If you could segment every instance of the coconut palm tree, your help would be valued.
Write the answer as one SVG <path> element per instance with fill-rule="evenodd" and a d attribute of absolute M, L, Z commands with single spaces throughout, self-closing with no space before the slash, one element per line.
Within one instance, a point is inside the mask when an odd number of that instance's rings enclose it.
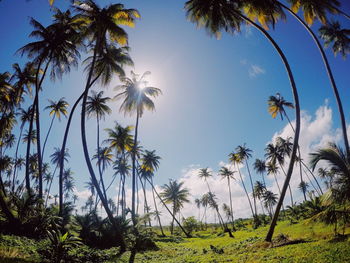
<path fill-rule="evenodd" d="M 272 219 L 273 210 L 273 206 L 275 206 L 277 202 L 277 195 L 272 192 L 268 190 L 266 191 L 265 192 L 263 198 L 264 198 L 264 202 L 265 206 L 268 210 L 271 218 Z"/>
<path fill-rule="evenodd" d="M 177 213 L 179 213 L 184 204 L 190 202 L 188 198 L 190 193 L 188 189 L 183 187 L 184 182 L 178 182 L 175 180 L 171 180 L 170 179 L 169 184 L 165 184 L 162 186 L 162 190 L 163 190 L 160 194 L 166 204 L 171 204 L 172 206 L 172 211 L 173 217 L 171 225 L 171 234 L 173 234 L 174 226 L 174 221 Z"/>
<path fill-rule="evenodd" d="M 92 95 L 88 96 L 86 104 L 86 109 L 87 113 L 87 117 L 96 116 L 97 124 L 97 159 L 98 169 L 100 177 L 100 181 L 102 189 L 105 199 L 107 199 L 107 197 L 103 179 L 102 172 L 100 157 L 100 120 L 105 118 L 105 116 L 111 114 L 112 110 L 110 108 L 107 104 L 107 102 L 111 99 L 108 97 L 103 97 L 103 91 L 98 92 L 92 91 Z"/>
<path fill-rule="evenodd" d="M 161 158 L 160 156 L 156 155 L 155 150 L 151 151 L 145 150 L 143 154 L 142 153 L 141 164 L 141 169 L 149 173 L 150 175 L 150 179 L 153 186 L 153 182 L 154 172 L 158 170 Z M 162 236 L 165 236 L 161 223 L 158 210 L 157 205 L 155 198 L 155 194 L 152 187 L 152 193 L 154 205 L 155 206 L 156 216 L 161 230 Z M 146 180 L 145 183 L 146 185 Z"/>
<path fill-rule="evenodd" d="M 266 165 L 265 160 L 260 159 L 256 159 L 253 165 L 254 170 L 258 173 L 261 174 L 262 178 L 262 181 L 264 184 L 266 188 L 266 183 L 265 181 L 264 174 L 266 171 Z"/>
<path fill-rule="evenodd" d="M 33 106 L 34 111 L 30 122 L 29 131 L 33 130 L 34 112 L 36 116 L 37 142 L 38 162 L 39 184 L 39 197 L 42 198 L 42 158 L 40 134 L 40 117 L 39 94 L 43 81 L 50 66 L 51 66 L 50 75 L 51 79 L 60 78 L 65 73 L 70 71 L 71 66 L 77 66 L 80 55 L 78 49 L 80 42 L 78 37 L 79 35 L 76 29 L 77 26 L 71 22 L 73 18 L 72 18 L 69 10 L 65 12 L 65 20 L 63 21 L 61 16 L 54 16 L 54 23 L 46 27 L 31 17 L 30 24 L 34 27 L 34 31 L 29 35 L 38 39 L 38 41 L 32 42 L 22 47 L 17 51 L 22 55 L 27 54 L 28 58 L 33 59 L 35 65 L 37 65 L 35 79 L 35 96 Z M 27 157 L 30 152 L 30 143 L 27 147 Z M 28 173 L 28 163 L 25 171 Z M 44 67 L 43 71 L 40 70 Z"/>
<path fill-rule="evenodd" d="M 200 210 L 202 203 L 201 205 L 201 200 L 198 198 L 197 197 L 194 201 L 196 206 L 197 207 L 199 212 L 198 213 L 198 222 L 201 222 L 201 219 L 200 214 L 201 216 L 200 211 Z"/>
<path fill-rule="evenodd" d="M 230 208 L 231 214 L 230 212 L 231 218 L 232 229 L 235 230 L 234 223 L 233 211 L 232 200 L 231 187 L 230 183 L 230 179 L 235 179 L 234 176 L 235 171 L 232 171 L 226 167 L 224 166 L 222 167 L 221 167 L 219 171 L 219 175 L 223 178 L 225 178 L 227 179 L 227 183 L 229 191 Z"/>
<path fill-rule="evenodd" d="M 35 84 L 35 72 L 36 74 L 35 66 L 32 62 L 27 62 L 23 68 L 22 70 L 20 66 L 18 63 L 16 63 L 12 65 L 14 72 L 11 77 L 11 81 L 15 82 L 14 83 L 13 86 L 16 91 L 16 102 L 20 102 L 22 95 L 27 93 L 31 94 L 32 92 L 32 88 Z"/>
<path fill-rule="evenodd" d="M 267 174 L 270 175 L 272 174 L 273 175 L 277 186 L 279 191 L 279 194 L 281 194 L 281 191 L 280 186 L 277 179 L 276 175 L 278 174 L 278 170 L 279 168 L 276 164 L 276 163 L 271 162 L 267 162 L 266 166 L 267 168 Z"/>
<path fill-rule="evenodd" d="M 204 208 L 204 211 L 202 219 L 202 222 L 204 217 L 204 224 L 206 228 L 207 220 L 207 216 L 206 214 L 207 208 L 209 204 L 209 198 L 208 194 L 203 194 L 201 198 L 200 199 L 201 203 Z"/>
<path fill-rule="evenodd" d="M 131 71 L 131 78 L 125 77 L 121 79 L 123 84 L 117 87 L 117 90 L 121 92 L 114 97 L 117 99 L 121 98 L 123 101 L 120 107 L 120 111 L 124 112 L 124 114 L 131 114 L 136 113 L 136 120 L 134 140 L 133 146 L 132 157 L 132 216 L 135 217 L 135 205 L 136 183 L 136 149 L 138 134 L 139 118 L 141 118 L 145 110 L 149 110 L 153 111 L 155 108 L 154 102 L 152 101 L 151 97 L 156 97 L 161 94 L 161 90 L 155 87 L 147 86 L 147 82 L 145 81 L 145 77 L 151 73 L 146 71 L 142 76 L 140 76 Z"/>
<path fill-rule="evenodd" d="M 256 181 L 254 187 L 254 193 L 256 197 L 257 198 L 258 198 L 261 204 L 262 212 L 263 214 L 264 212 L 263 206 L 262 204 L 262 200 L 266 190 L 267 190 L 265 184 L 259 181 Z"/>
<path fill-rule="evenodd" d="M 284 8 L 295 18 L 299 21 L 308 32 L 313 39 L 320 53 L 326 69 L 336 100 L 340 117 L 342 129 L 345 148 L 349 156 L 350 152 L 348 139 L 347 135 L 346 124 L 342 103 L 334 77 L 333 73 L 325 53 L 320 42 L 309 26 L 296 14 L 300 8 L 302 8 L 306 22 L 311 25 L 316 17 L 323 25 L 327 24 L 327 20 L 326 13 L 335 13 L 339 12 L 343 13 L 338 8 L 340 4 L 339 4 L 338 0 L 323 0 L 322 2 L 315 0 L 289 0 L 292 6 L 292 10 L 286 6 L 279 2 L 280 5 Z M 331 24 L 330 28 L 334 28 L 329 31 L 323 26 L 321 28 L 321 38 L 324 31 L 327 40 L 327 35 L 335 32 L 340 29 L 336 24 L 332 23 Z M 338 33 L 342 34 L 341 32 Z"/>
<path fill-rule="evenodd" d="M 93 1 L 91 0 L 87 0 L 85 1 L 77 1 L 74 6 L 74 8 L 78 15 L 80 21 L 83 21 L 84 25 L 84 38 L 88 41 L 93 53 L 90 65 L 86 83 L 82 99 L 81 130 L 82 140 L 84 155 L 93 184 L 94 184 L 100 199 L 111 223 L 117 230 L 117 226 L 112 213 L 108 206 L 108 200 L 104 198 L 103 193 L 100 188 L 94 171 L 91 162 L 89 155 L 86 138 L 86 131 L 85 122 L 87 97 L 94 80 L 93 76 L 99 76 L 100 72 L 95 72 L 96 59 L 103 54 L 103 50 L 110 45 L 117 44 L 126 46 L 128 39 L 127 32 L 121 27 L 122 25 L 133 26 L 135 19 L 139 17 L 139 13 L 133 9 L 125 9 L 122 4 L 112 4 L 106 7 L 102 8 Z M 123 237 L 120 236 L 121 244 L 121 251 L 125 251 L 125 245 Z"/>
<path fill-rule="evenodd" d="M 208 166 L 207 168 L 201 168 L 198 173 L 199 178 L 203 179 L 206 183 L 208 188 L 208 191 L 211 192 L 211 190 L 209 184 L 207 180 L 208 178 L 212 177 L 211 171 L 210 173 Z"/>
<path fill-rule="evenodd" d="M 306 194 L 308 187 L 309 189 L 309 184 L 307 182 L 301 181 L 303 182 L 300 182 L 298 186 L 299 190 L 303 193 L 304 199 L 304 201 L 308 200 L 306 198 Z"/>
<path fill-rule="evenodd" d="M 237 169 L 240 177 L 241 183 L 245 192 L 246 196 L 248 200 L 249 206 L 250 207 L 253 218 L 255 217 L 254 211 L 251 202 L 249 195 L 244 182 L 239 166 L 242 164 L 242 161 L 239 155 L 234 152 L 233 152 L 229 154 L 229 160 Z"/>
<path fill-rule="evenodd" d="M 238 155 L 240 160 L 243 162 L 245 162 L 247 169 L 251 185 L 252 192 L 253 196 L 254 212 L 255 216 L 257 216 L 256 197 L 255 199 L 254 192 L 254 187 L 252 178 L 249 167 L 248 160 L 248 159 L 252 157 L 252 150 L 247 147 L 246 148 L 246 144 L 241 145 L 237 146 L 235 150 L 237 155 Z"/>
<path fill-rule="evenodd" d="M 46 136 L 45 139 L 42 150 L 42 160 L 44 157 L 45 147 L 50 133 L 54 122 L 55 118 L 58 118 L 59 122 L 61 120 L 61 116 L 67 117 L 67 107 L 70 105 L 65 100 L 64 98 L 60 98 L 57 102 L 54 101 L 49 99 L 49 105 L 45 107 L 45 110 L 50 110 L 49 115 L 52 116 L 51 122 Z"/>
<path fill-rule="evenodd" d="M 324 40 L 324 45 L 326 48 L 332 45 L 332 49 L 334 54 L 336 55 L 339 53 L 343 56 L 344 60 L 350 52 L 350 30 L 348 29 L 342 29 L 340 23 L 337 21 L 332 21 L 324 25 L 322 25 L 319 30 L 319 34 L 320 38 Z"/>

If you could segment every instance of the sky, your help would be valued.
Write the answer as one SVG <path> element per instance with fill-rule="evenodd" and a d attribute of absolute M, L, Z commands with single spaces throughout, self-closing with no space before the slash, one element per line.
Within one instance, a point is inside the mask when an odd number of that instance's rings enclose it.
<path fill-rule="evenodd" d="M 127 8 L 137 8 L 141 14 L 141 19 L 136 24 L 136 28 L 126 28 L 129 35 L 130 54 L 135 64 L 134 68 L 127 68 L 126 72 L 134 71 L 141 74 L 146 71 L 152 72 L 148 79 L 150 85 L 162 89 L 163 95 L 155 99 L 156 112 L 146 112 L 140 121 L 139 138 L 145 149 L 155 150 L 162 160 L 154 179 L 157 189 L 171 178 L 184 181 L 186 186 L 191 189 L 192 199 L 202 194 L 205 186 L 197 177 L 198 168 L 209 167 L 216 174 L 221 165 L 228 165 L 228 155 L 237 146 L 246 143 L 253 152 L 251 163 L 257 158 L 263 158 L 265 145 L 279 135 L 293 135 L 286 122 L 271 118 L 267 111 L 267 98 L 279 92 L 289 101 L 293 99 L 287 76 L 280 58 L 261 33 L 250 27 L 244 27 L 241 33 L 233 36 L 224 34 L 217 40 L 187 20 L 183 6 L 185 1 L 137 0 L 120 1 Z M 274 30 L 269 31 L 285 53 L 293 72 L 299 92 L 303 121 L 300 143 L 306 160 L 309 152 L 331 141 L 341 142 L 339 130 L 339 119 L 333 94 L 320 56 L 309 35 L 292 17 L 287 16 L 287 20 L 279 22 Z M 16 62 L 23 64 L 28 60 L 15 54 L 16 50 L 30 41 L 28 36 L 32 30 L 28 22 L 30 16 L 48 26 L 52 13 L 46 0 L 17 1 L 1 0 L 0 5 L 0 72 L 11 71 L 11 65 Z M 48 111 L 43 111 L 48 99 L 57 100 L 63 96 L 72 105 L 84 88 L 85 74 L 80 66 L 53 83 L 45 80 L 41 97 L 42 137 L 46 134 L 50 121 Z M 71 156 L 69 165 L 74 173 L 77 193 L 82 204 L 89 193 L 83 188 L 89 177 L 82 151 L 78 112 L 75 116 L 67 144 Z M 349 60 L 334 56 L 331 50 L 326 49 L 327 54 L 342 98 L 347 122 L 350 122 Z M 126 116 L 119 112 L 120 101 L 113 101 L 108 105 L 114 110 L 102 124 L 102 128 L 112 128 L 115 120 L 124 125 L 135 125 L 135 116 Z M 53 148 L 61 145 L 66 119 L 55 122 L 43 161 L 49 161 Z M 236 215 L 242 217 L 250 215 L 241 185 L 238 181 L 233 183 L 235 191 Z M 226 183 L 215 175 L 212 182 L 214 191 L 222 202 L 227 202 Z M 96 120 L 92 118 L 87 123 L 88 138 L 91 154 L 96 144 Z M 110 98 L 117 94 L 113 88 L 120 84 L 116 78 L 108 87 L 95 86 L 94 90 L 103 90 Z M 68 1 L 56 0 L 55 5 L 63 9 L 68 8 Z M 294 175 L 291 182 L 300 201 L 301 196 L 296 188 L 298 175 Z M 193 214 L 193 202 L 182 212 L 186 216 Z M 336 16 L 344 27 L 350 28 L 350 21 Z M 277 194 L 278 190 L 272 178 L 268 178 L 268 184 Z M 344 12 L 350 13 L 350 4 L 342 0 Z M 117 190 L 115 186 L 109 194 L 115 198 Z M 99 0 L 101 6 L 115 2 Z M 113 173 L 111 168 L 105 175 L 109 180 Z M 316 32 L 320 25 L 316 21 L 312 28 Z M 294 120 L 294 111 L 288 111 L 289 116 Z M 261 178 L 254 173 L 254 180 Z M 246 167 L 241 168 L 245 175 Z M 278 179 L 283 181 L 283 175 Z M 56 181 L 53 187 L 57 189 Z"/>

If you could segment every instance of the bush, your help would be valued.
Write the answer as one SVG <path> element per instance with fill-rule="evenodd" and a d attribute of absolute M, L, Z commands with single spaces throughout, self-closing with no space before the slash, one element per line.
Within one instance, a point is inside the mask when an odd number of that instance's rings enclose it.
<path fill-rule="evenodd" d="M 183 226 L 187 233 L 191 235 L 194 231 L 198 231 L 200 225 L 198 221 L 194 218 L 196 217 L 191 216 L 183 220 Z"/>

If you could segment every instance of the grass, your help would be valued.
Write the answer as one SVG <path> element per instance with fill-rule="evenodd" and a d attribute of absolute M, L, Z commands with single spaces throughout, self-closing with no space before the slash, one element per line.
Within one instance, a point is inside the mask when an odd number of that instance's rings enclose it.
<path fill-rule="evenodd" d="M 195 237 L 189 239 L 172 237 L 159 238 L 156 242 L 160 249 L 157 251 L 149 251 L 137 254 L 134 262 L 155 263 L 160 263 L 164 262 L 173 263 L 191 262 L 195 263 L 222 262 L 281 262 L 290 263 L 345 262 L 349 262 L 350 254 L 350 241 L 348 237 L 336 239 L 334 237 L 332 227 L 317 223 L 307 224 L 304 222 L 293 224 L 286 221 L 279 223 L 276 229 L 275 237 L 282 239 L 288 236 L 288 241 L 301 240 L 301 243 L 272 247 L 270 243 L 264 242 L 264 237 L 267 231 L 267 226 L 254 230 L 251 229 L 241 230 L 234 233 L 235 238 L 230 238 L 226 235 L 222 235 L 214 229 L 210 228 L 206 231 L 194 233 Z M 0 236 L 0 262 L 18 263 L 39 262 L 38 255 L 35 250 L 35 246 L 40 247 L 41 244 L 28 239 L 11 236 Z M 119 260 L 107 261 L 105 262 L 128 262 L 129 254 L 127 251 Z M 345 234 L 350 235 L 350 228 L 347 228 Z M 273 245 L 277 245 L 277 239 Z"/>

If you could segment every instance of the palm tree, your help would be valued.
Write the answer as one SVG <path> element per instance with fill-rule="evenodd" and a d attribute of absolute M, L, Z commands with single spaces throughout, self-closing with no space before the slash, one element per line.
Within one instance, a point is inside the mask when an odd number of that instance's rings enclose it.
<path fill-rule="evenodd" d="M 102 73 L 95 71 L 96 59 L 103 54 L 104 48 L 115 43 L 123 45 L 127 44 L 128 37 L 126 32 L 120 26 L 122 25 L 133 26 L 135 19 L 139 17 L 139 13 L 133 9 L 125 9 L 122 4 L 112 4 L 103 8 L 99 7 L 94 1 L 90 0 L 76 2 L 74 8 L 77 12 L 80 21 L 83 21 L 84 25 L 84 37 L 89 40 L 89 44 L 92 48 L 93 54 L 89 68 L 87 80 L 84 91 L 82 100 L 81 129 L 82 140 L 84 155 L 93 184 L 94 184 L 100 199 L 111 223 L 117 230 L 117 226 L 112 213 L 108 206 L 108 200 L 104 198 L 103 193 L 100 188 L 90 160 L 86 138 L 86 131 L 85 122 L 87 97 L 90 89 L 94 81 L 92 76 L 97 76 L 95 79 Z M 120 237 L 121 243 L 121 251 L 125 251 L 125 244 L 122 237 Z"/>
<path fill-rule="evenodd" d="M 279 191 L 279 194 L 281 194 L 281 190 L 276 176 L 278 172 L 279 167 L 275 164 L 277 163 L 269 162 L 267 164 L 267 173 L 268 175 L 272 174 L 273 175 L 277 186 Z"/>
<path fill-rule="evenodd" d="M 32 92 L 32 88 L 35 84 L 35 72 L 36 74 L 35 66 L 33 63 L 29 62 L 25 64 L 25 65 L 22 70 L 18 63 L 13 64 L 12 67 L 14 71 L 14 72 L 11 77 L 11 81 L 14 81 L 13 87 L 16 93 L 16 97 L 15 100 L 17 103 L 20 101 L 23 94 L 27 93 L 31 94 Z"/>
<path fill-rule="evenodd" d="M 250 198 L 244 182 L 239 166 L 240 164 L 241 166 L 242 161 L 240 158 L 240 156 L 234 152 L 233 152 L 229 154 L 229 161 L 237 168 L 240 178 L 241 182 L 247 198 L 248 199 L 249 207 L 250 207 L 253 218 L 255 217 L 254 214 L 253 206 L 252 206 Z"/>
<path fill-rule="evenodd" d="M 303 194 L 304 198 L 304 201 L 308 200 L 306 198 L 306 194 L 308 187 L 309 189 L 309 184 L 307 182 L 301 181 L 303 182 L 300 182 L 298 187 Z"/>
<path fill-rule="evenodd" d="M 249 167 L 248 160 L 248 159 L 252 157 L 252 153 L 251 155 L 252 150 L 245 146 L 247 145 L 244 144 L 242 145 L 237 146 L 235 150 L 241 161 L 241 162 L 245 162 L 247 169 L 251 185 L 252 193 L 253 194 L 254 210 L 255 218 L 257 215 L 256 198 L 255 199 L 254 192 L 254 187 L 252 178 Z"/>
<path fill-rule="evenodd" d="M 347 134 L 345 117 L 341 99 L 335 81 L 329 62 L 320 42 L 309 26 L 296 14 L 300 6 L 303 10 L 305 19 L 308 24 L 311 25 L 316 17 L 324 25 L 327 24 L 326 12 L 333 13 L 341 12 L 337 7 L 339 6 L 339 2 L 336 0 L 325 0 L 321 1 L 309 0 L 289 0 L 292 5 L 292 10 L 286 6 L 279 2 L 282 7 L 289 11 L 290 14 L 299 21 L 308 32 L 313 39 L 318 48 L 321 55 L 336 99 L 340 116 L 344 142 L 346 151 L 349 156 L 350 152 L 349 144 Z M 339 28 L 336 23 L 331 23 L 331 30 L 327 30 L 324 26 L 321 26 L 321 38 L 323 34 L 327 40 L 327 35 L 329 36 L 333 34 L 339 30 L 340 35 L 346 31 L 341 33 Z M 341 41 L 337 43 L 341 44 Z M 345 41 L 345 43 L 350 41 Z"/>
<path fill-rule="evenodd" d="M 117 90 L 122 91 L 116 95 L 115 98 L 122 98 L 123 101 L 120 107 L 120 111 L 122 111 L 126 114 L 129 113 L 130 115 L 136 112 L 136 120 L 134 140 L 133 146 L 132 157 L 132 216 L 135 217 L 135 205 L 136 183 L 136 147 L 137 143 L 139 118 L 141 118 L 143 114 L 146 109 L 153 111 L 155 108 L 154 102 L 152 101 L 151 97 L 156 97 L 161 94 L 161 90 L 157 88 L 153 87 L 147 86 L 147 82 L 145 81 L 145 77 L 151 73 L 146 71 L 141 77 L 133 72 L 131 72 L 132 78 L 125 77 L 121 79 L 123 84 L 117 87 Z"/>
<path fill-rule="evenodd" d="M 45 107 L 45 109 L 50 110 L 49 115 L 52 116 L 53 116 L 50 124 L 49 129 L 45 138 L 45 139 L 42 150 L 42 160 L 44 157 L 44 153 L 46 144 L 53 125 L 55 118 L 57 117 L 60 122 L 62 114 L 63 116 L 67 117 L 67 108 L 69 105 L 65 100 L 64 98 L 60 98 L 57 102 L 50 100 L 51 99 L 48 100 L 50 104 L 49 105 Z"/>
<path fill-rule="evenodd" d="M 264 184 L 266 188 L 266 183 L 265 181 L 264 174 L 266 171 L 266 165 L 265 160 L 260 159 L 256 159 L 253 165 L 253 167 L 257 173 L 261 174 L 263 183 L 264 183 Z"/>
<path fill-rule="evenodd" d="M 71 66 L 77 66 L 77 62 L 80 55 L 78 49 L 79 42 L 78 39 L 78 32 L 75 30 L 77 26 L 70 22 L 74 18 L 72 18 L 69 10 L 65 12 L 65 16 L 55 16 L 54 23 L 46 27 L 31 17 L 30 24 L 34 27 L 34 31 L 29 35 L 38 39 L 38 41 L 29 43 L 18 50 L 21 55 L 27 54 L 28 58 L 33 59 L 35 65 L 37 66 L 35 80 L 35 96 L 33 106 L 33 112 L 30 124 L 29 131 L 33 129 L 34 111 L 35 111 L 36 118 L 37 140 L 38 164 L 39 182 L 39 197 L 42 198 L 42 159 L 40 133 L 40 118 L 39 95 L 43 81 L 50 66 L 52 67 L 50 73 L 51 79 L 60 78 L 65 73 L 70 71 Z M 27 159 L 30 152 L 30 143 L 27 147 Z M 26 166 L 26 173 L 28 173 L 28 163 Z M 41 67 L 44 66 L 44 69 L 41 74 Z M 58 9 L 57 13 L 62 14 Z M 62 19 L 64 17 L 64 22 Z"/>
<path fill-rule="evenodd" d="M 257 198 L 258 198 L 261 203 L 262 211 L 263 214 L 264 212 L 262 204 L 262 200 L 265 193 L 267 189 L 266 188 L 265 184 L 259 181 L 256 181 L 254 187 L 254 193 Z"/>
<path fill-rule="evenodd" d="M 199 211 L 198 214 L 198 222 L 201 222 L 201 219 L 200 214 L 201 216 L 200 212 L 200 208 L 202 204 L 201 201 L 201 199 L 197 198 L 194 200 L 196 207 L 197 207 Z"/>
<path fill-rule="evenodd" d="M 102 174 L 102 171 L 100 157 L 100 120 L 105 118 L 106 115 L 111 113 L 112 112 L 109 106 L 106 103 L 111 99 L 108 97 L 103 97 L 103 91 L 98 92 L 92 91 L 92 95 L 88 96 L 86 104 L 86 109 L 88 117 L 95 115 L 96 116 L 97 124 L 97 159 L 98 169 L 100 177 L 100 181 L 105 199 L 107 199 L 106 191 Z"/>
<path fill-rule="evenodd" d="M 231 187 L 230 183 L 230 179 L 236 179 L 233 177 L 235 172 L 233 171 L 232 171 L 226 167 L 223 166 L 219 171 L 219 175 L 223 178 L 226 178 L 227 180 L 228 187 L 229 191 L 230 207 L 230 212 L 231 210 L 230 216 L 231 214 L 231 219 L 232 229 L 235 230 L 234 223 L 233 211 L 232 200 Z"/>
<path fill-rule="evenodd" d="M 277 195 L 272 192 L 267 190 L 267 192 L 266 190 L 263 197 L 265 205 L 265 206 L 268 210 L 271 218 L 272 218 L 273 210 L 273 206 L 276 205 L 277 201 Z"/>
<path fill-rule="evenodd" d="M 120 177 L 120 180 L 118 190 L 118 195 L 117 200 L 118 198 L 117 209 L 117 216 L 119 213 L 119 207 L 121 203 L 121 213 L 123 218 L 125 218 L 126 211 L 126 199 L 125 184 L 126 176 L 130 174 L 131 167 L 128 163 L 127 158 L 126 160 L 125 156 L 120 156 L 115 162 L 113 167 L 115 171 L 114 177 L 113 180 L 107 188 L 106 191 L 111 186 L 114 180 L 119 173 Z M 121 202 L 119 202 L 120 198 L 120 193 L 122 197 Z"/>
<path fill-rule="evenodd" d="M 145 150 L 146 151 L 142 154 L 141 163 L 141 169 L 145 171 L 150 174 L 151 185 L 152 184 L 153 186 L 153 179 L 155 171 L 158 170 L 161 158 L 160 156 L 156 155 L 155 150 L 151 151 Z M 164 235 L 165 237 L 161 223 L 158 210 L 154 192 L 152 187 L 152 193 L 156 214 L 161 231 L 163 237 Z M 145 183 L 146 185 L 146 180 Z"/>
<path fill-rule="evenodd" d="M 337 21 L 332 21 L 320 27 L 319 32 L 320 37 L 324 40 L 324 45 L 326 48 L 332 45 L 332 49 L 334 54 L 336 55 L 339 53 L 343 56 L 344 60 L 350 52 L 350 30 L 348 29 L 342 29 L 340 23 Z"/>
<path fill-rule="evenodd" d="M 169 184 L 164 184 L 162 187 L 163 191 L 160 194 L 161 197 L 164 198 L 164 202 L 167 204 L 171 204 L 172 206 L 172 211 L 173 217 L 171 225 L 171 234 L 173 234 L 174 226 L 174 222 L 176 213 L 179 213 L 184 204 L 190 202 L 188 198 L 190 193 L 188 189 L 183 187 L 184 182 L 178 182 L 175 180 L 171 180 L 170 179 Z"/>
<path fill-rule="evenodd" d="M 207 180 L 208 178 L 212 177 L 211 171 L 210 173 L 208 166 L 207 168 L 201 168 L 199 171 L 198 176 L 206 182 L 209 192 L 211 192 L 211 190 Z"/>
<path fill-rule="evenodd" d="M 209 198 L 208 194 L 203 194 L 201 198 L 200 199 L 201 203 L 204 208 L 204 211 L 202 219 L 202 222 L 204 217 L 204 225 L 206 226 L 207 221 L 206 214 L 207 208 L 209 204 Z"/>

